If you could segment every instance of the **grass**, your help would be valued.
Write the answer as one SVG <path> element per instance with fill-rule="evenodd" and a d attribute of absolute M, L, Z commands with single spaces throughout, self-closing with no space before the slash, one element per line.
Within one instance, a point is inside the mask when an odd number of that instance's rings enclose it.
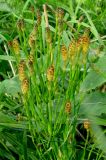
<path fill-rule="evenodd" d="M 105 134 L 106 118 L 106 71 L 105 67 L 106 61 L 105 46 L 106 42 L 105 29 L 105 8 L 106 4 L 105 1 L 98 1 L 94 0 L 92 4 L 89 0 L 81 1 L 52 1 L 39 1 L 39 2 L 31 0 L 14 2 L 1 0 L 0 5 L 0 15 L 1 19 L 0 28 L 0 63 L 1 67 L 0 74 L 0 139 L 0 158 L 13 160 L 17 159 L 22 160 L 33 160 L 37 159 L 48 160 L 72 160 L 76 159 L 81 160 L 93 160 L 91 159 L 99 160 L 106 159 L 106 138 Z M 98 18 L 96 15 L 98 12 Z"/>

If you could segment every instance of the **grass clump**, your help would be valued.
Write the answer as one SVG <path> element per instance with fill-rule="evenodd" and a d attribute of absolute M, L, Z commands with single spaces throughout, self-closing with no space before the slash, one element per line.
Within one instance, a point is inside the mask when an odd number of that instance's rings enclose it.
<path fill-rule="evenodd" d="M 76 1 L 77 8 L 70 13 L 64 1 L 64 6 L 54 8 L 53 5 L 43 4 L 42 8 L 37 9 L 37 5 L 34 1 L 31 4 L 27 1 L 24 6 L 23 15 L 19 17 L 13 14 L 13 19 L 16 23 L 14 33 L 10 33 L 11 37 L 1 42 L 1 50 L 7 54 L 4 57 L 0 54 L 0 59 L 7 60 L 9 64 L 9 78 L 0 83 L 1 92 L 0 93 L 1 97 L 0 116 L 2 117 L 2 121 L 0 121 L 0 147 L 1 149 L 0 154 L 1 158 L 8 159 L 17 159 L 15 158 L 26 160 L 42 159 L 65 160 L 76 159 L 81 160 L 88 159 L 105 159 L 105 145 L 103 142 L 105 139 L 105 131 L 100 128 L 105 123 L 105 119 L 103 113 L 105 114 L 105 93 L 101 93 L 100 85 L 104 85 L 106 80 L 105 75 L 104 65 L 106 57 L 103 53 L 105 43 L 99 35 L 93 22 L 88 13 L 82 8 L 83 4 Z M 85 22 L 80 12 L 85 14 L 87 22 Z M 94 76 L 98 77 L 96 84 L 93 82 Z M 100 105 L 95 104 L 99 98 L 98 102 Z M 102 111 L 100 113 L 100 107 L 102 107 Z M 77 13 L 79 17 L 77 21 Z"/>

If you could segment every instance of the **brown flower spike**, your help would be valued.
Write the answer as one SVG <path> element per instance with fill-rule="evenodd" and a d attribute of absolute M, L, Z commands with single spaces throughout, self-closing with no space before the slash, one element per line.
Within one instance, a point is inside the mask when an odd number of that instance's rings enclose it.
<path fill-rule="evenodd" d="M 48 68 L 47 73 L 47 77 L 48 81 L 53 81 L 54 77 L 54 66 L 52 64 L 52 66 Z"/>
<path fill-rule="evenodd" d="M 30 71 L 32 74 L 34 70 L 33 69 L 34 57 L 33 53 L 30 53 L 28 62 Z"/>
<path fill-rule="evenodd" d="M 22 82 L 21 87 L 23 95 L 26 95 L 28 92 L 29 86 L 29 82 L 27 78 L 25 78 Z"/>
<path fill-rule="evenodd" d="M 62 45 L 61 49 L 62 57 L 63 61 L 67 61 L 67 49 L 65 45 Z"/>
<path fill-rule="evenodd" d="M 65 111 L 68 115 L 71 111 L 71 103 L 69 102 L 67 102 L 65 106 Z"/>
<path fill-rule="evenodd" d="M 36 13 L 37 17 L 37 21 L 38 27 L 41 23 L 41 14 L 39 9 L 38 8 Z"/>
<path fill-rule="evenodd" d="M 15 54 L 18 55 L 19 55 L 20 51 L 19 43 L 17 39 L 14 39 L 12 43 L 13 49 Z"/>
<path fill-rule="evenodd" d="M 69 54 L 72 61 L 75 57 L 76 51 L 76 41 L 73 39 L 69 45 Z"/>
<path fill-rule="evenodd" d="M 17 22 L 17 27 L 19 31 L 24 31 L 25 26 L 24 19 L 19 19 Z"/>
<path fill-rule="evenodd" d="M 60 20 L 62 20 L 64 16 L 64 10 L 62 8 L 58 8 L 56 14 L 57 12 L 57 18 Z"/>
<path fill-rule="evenodd" d="M 18 72 L 20 81 L 23 81 L 25 78 L 25 61 L 23 60 L 21 60 L 18 67 Z"/>
<path fill-rule="evenodd" d="M 84 124 L 84 128 L 88 131 L 90 127 L 90 123 L 89 120 L 85 120 L 83 126 Z"/>
<path fill-rule="evenodd" d="M 46 39 L 47 43 L 51 43 L 52 39 L 51 38 L 51 32 L 49 27 L 46 27 Z"/>
<path fill-rule="evenodd" d="M 33 34 L 31 33 L 29 37 L 29 41 L 28 42 L 30 47 L 33 48 L 34 48 L 35 42 L 35 38 Z"/>

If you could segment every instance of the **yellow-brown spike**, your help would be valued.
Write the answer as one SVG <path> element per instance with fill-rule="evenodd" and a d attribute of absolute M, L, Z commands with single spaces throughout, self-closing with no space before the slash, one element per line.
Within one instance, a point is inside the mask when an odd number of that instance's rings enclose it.
<path fill-rule="evenodd" d="M 87 28 L 84 33 L 82 37 L 82 53 L 85 54 L 87 53 L 89 46 L 90 41 L 89 36 L 90 29 L 88 28 Z"/>
<path fill-rule="evenodd" d="M 58 32 L 59 36 L 61 36 L 63 31 L 63 20 L 60 20 L 59 18 L 58 23 Z"/>
<path fill-rule="evenodd" d="M 79 38 L 76 43 L 76 48 L 78 54 L 81 50 L 82 48 L 82 37 L 79 37 Z"/>
<path fill-rule="evenodd" d="M 69 45 L 69 55 L 71 59 L 72 61 L 76 55 L 76 41 L 73 39 Z"/>
<path fill-rule="evenodd" d="M 36 13 L 37 17 L 37 21 L 38 27 L 41 23 L 41 14 L 39 9 L 38 8 Z"/>
<path fill-rule="evenodd" d="M 49 81 L 53 81 L 54 77 L 54 66 L 53 65 L 49 67 L 47 71 L 47 80 Z"/>
<path fill-rule="evenodd" d="M 84 129 L 86 129 L 88 131 L 90 128 L 90 124 L 89 120 L 85 120 L 83 126 L 84 124 Z"/>
<path fill-rule="evenodd" d="M 65 111 L 68 115 L 71 111 L 71 103 L 69 102 L 68 101 L 65 105 Z"/>
<path fill-rule="evenodd" d="M 51 43 L 52 42 L 50 29 L 49 27 L 46 27 L 46 39 L 47 43 Z"/>
<path fill-rule="evenodd" d="M 29 87 L 29 82 L 27 78 L 25 78 L 22 82 L 21 87 L 23 95 L 26 95 L 28 93 Z"/>
<path fill-rule="evenodd" d="M 62 45 L 61 49 L 62 57 L 63 61 L 67 61 L 68 56 L 67 49 L 65 45 Z"/>
<path fill-rule="evenodd" d="M 17 27 L 19 31 L 24 31 L 25 26 L 24 19 L 19 19 L 17 22 Z"/>
<path fill-rule="evenodd" d="M 31 33 L 29 37 L 29 41 L 28 42 L 30 47 L 33 48 L 34 48 L 35 44 L 35 38 L 33 34 Z"/>
<path fill-rule="evenodd" d="M 89 37 L 87 36 L 83 36 L 82 39 L 82 53 L 85 54 L 87 53 L 89 46 Z"/>
<path fill-rule="evenodd" d="M 14 39 L 12 43 L 13 49 L 15 54 L 18 55 L 19 55 L 20 51 L 19 43 L 17 39 Z"/>
<path fill-rule="evenodd" d="M 35 9 L 33 5 L 30 6 L 30 10 L 33 14 L 35 11 Z"/>
<path fill-rule="evenodd" d="M 8 41 L 8 45 L 9 49 L 11 49 L 13 45 L 12 42 L 13 41 Z"/>
<path fill-rule="evenodd" d="M 23 81 L 25 78 L 25 61 L 23 60 L 21 60 L 18 67 L 18 72 L 20 81 Z"/>
<path fill-rule="evenodd" d="M 32 31 L 30 35 L 34 36 L 33 37 L 33 39 L 35 39 L 36 41 L 38 32 L 38 28 L 37 24 L 35 24 Z"/>
<path fill-rule="evenodd" d="M 62 20 L 64 16 L 64 10 L 62 8 L 58 8 L 57 11 L 57 18 L 60 20 Z"/>
<path fill-rule="evenodd" d="M 29 56 L 29 62 L 28 60 L 29 67 L 31 74 L 32 74 L 34 70 L 33 69 L 34 57 L 34 56 L 31 52 Z"/>
<path fill-rule="evenodd" d="M 84 15 L 81 15 L 79 18 L 78 22 L 81 23 L 83 21 L 84 17 Z"/>

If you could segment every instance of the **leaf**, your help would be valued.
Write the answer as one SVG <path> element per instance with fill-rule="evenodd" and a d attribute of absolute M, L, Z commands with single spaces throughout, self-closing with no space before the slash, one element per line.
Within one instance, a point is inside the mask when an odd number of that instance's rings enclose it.
<path fill-rule="evenodd" d="M 67 31 L 63 31 L 63 35 L 62 36 L 63 42 L 67 47 L 68 48 L 70 41 L 70 40 L 66 32 Z"/>
<path fill-rule="evenodd" d="M 7 3 L 2 3 L 4 2 L 0 3 L 0 11 L 6 12 L 10 12 L 11 10 L 11 9 Z"/>
<path fill-rule="evenodd" d="M 5 93 L 13 96 L 19 92 L 21 92 L 21 87 L 20 89 L 19 81 L 18 77 L 13 77 L 15 78 L 4 80 L 5 81 L 1 82 L 0 87 L 0 94 L 1 94 Z"/>
<path fill-rule="evenodd" d="M 3 126 L 8 127 L 20 129 L 25 129 L 26 128 L 27 130 L 27 126 L 28 127 L 26 122 L 25 121 L 23 122 L 17 122 L 12 115 L 8 115 L 3 113 L 4 112 L 0 112 L 0 128 L 2 128 L 2 126 L 5 127 Z"/>
<path fill-rule="evenodd" d="M 95 146 L 100 149 L 105 153 L 106 153 L 106 142 L 105 144 L 106 140 L 106 137 L 103 131 L 100 126 L 93 124 L 92 125 L 92 131 L 94 135 L 95 139 L 94 138 L 95 144 Z"/>
<path fill-rule="evenodd" d="M 105 81 L 106 83 L 106 56 L 104 56 L 100 58 L 98 62 L 94 65 L 92 70 L 90 71 L 81 85 L 80 91 L 83 92 L 90 91 L 88 90 L 94 89 L 99 86 L 103 84 Z"/>
<path fill-rule="evenodd" d="M 0 59 L 3 60 L 11 61 L 15 61 L 15 58 L 12 56 L 4 55 L 0 55 Z"/>
<path fill-rule="evenodd" d="M 106 126 L 106 119 L 101 118 L 99 117 L 103 114 L 101 113 L 106 114 L 106 93 L 94 92 L 90 94 L 86 94 L 86 95 L 82 103 L 81 104 L 79 112 L 79 115 L 84 115 L 84 117 L 88 118 L 90 120 L 91 126 L 91 132 L 94 136 L 95 147 L 99 148 L 100 149 L 105 153 L 106 149 L 106 142 L 105 144 L 106 139 L 105 135 L 103 131 L 100 126 L 100 125 L 105 126 Z"/>
<path fill-rule="evenodd" d="M 82 103 L 81 104 L 79 112 L 79 114 L 83 114 L 90 118 L 95 115 L 95 116 L 99 116 L 103 113 L 106 113 L 106 93 L 94 92 L 90 94 L 86 94 L 86 95 Z"/>

